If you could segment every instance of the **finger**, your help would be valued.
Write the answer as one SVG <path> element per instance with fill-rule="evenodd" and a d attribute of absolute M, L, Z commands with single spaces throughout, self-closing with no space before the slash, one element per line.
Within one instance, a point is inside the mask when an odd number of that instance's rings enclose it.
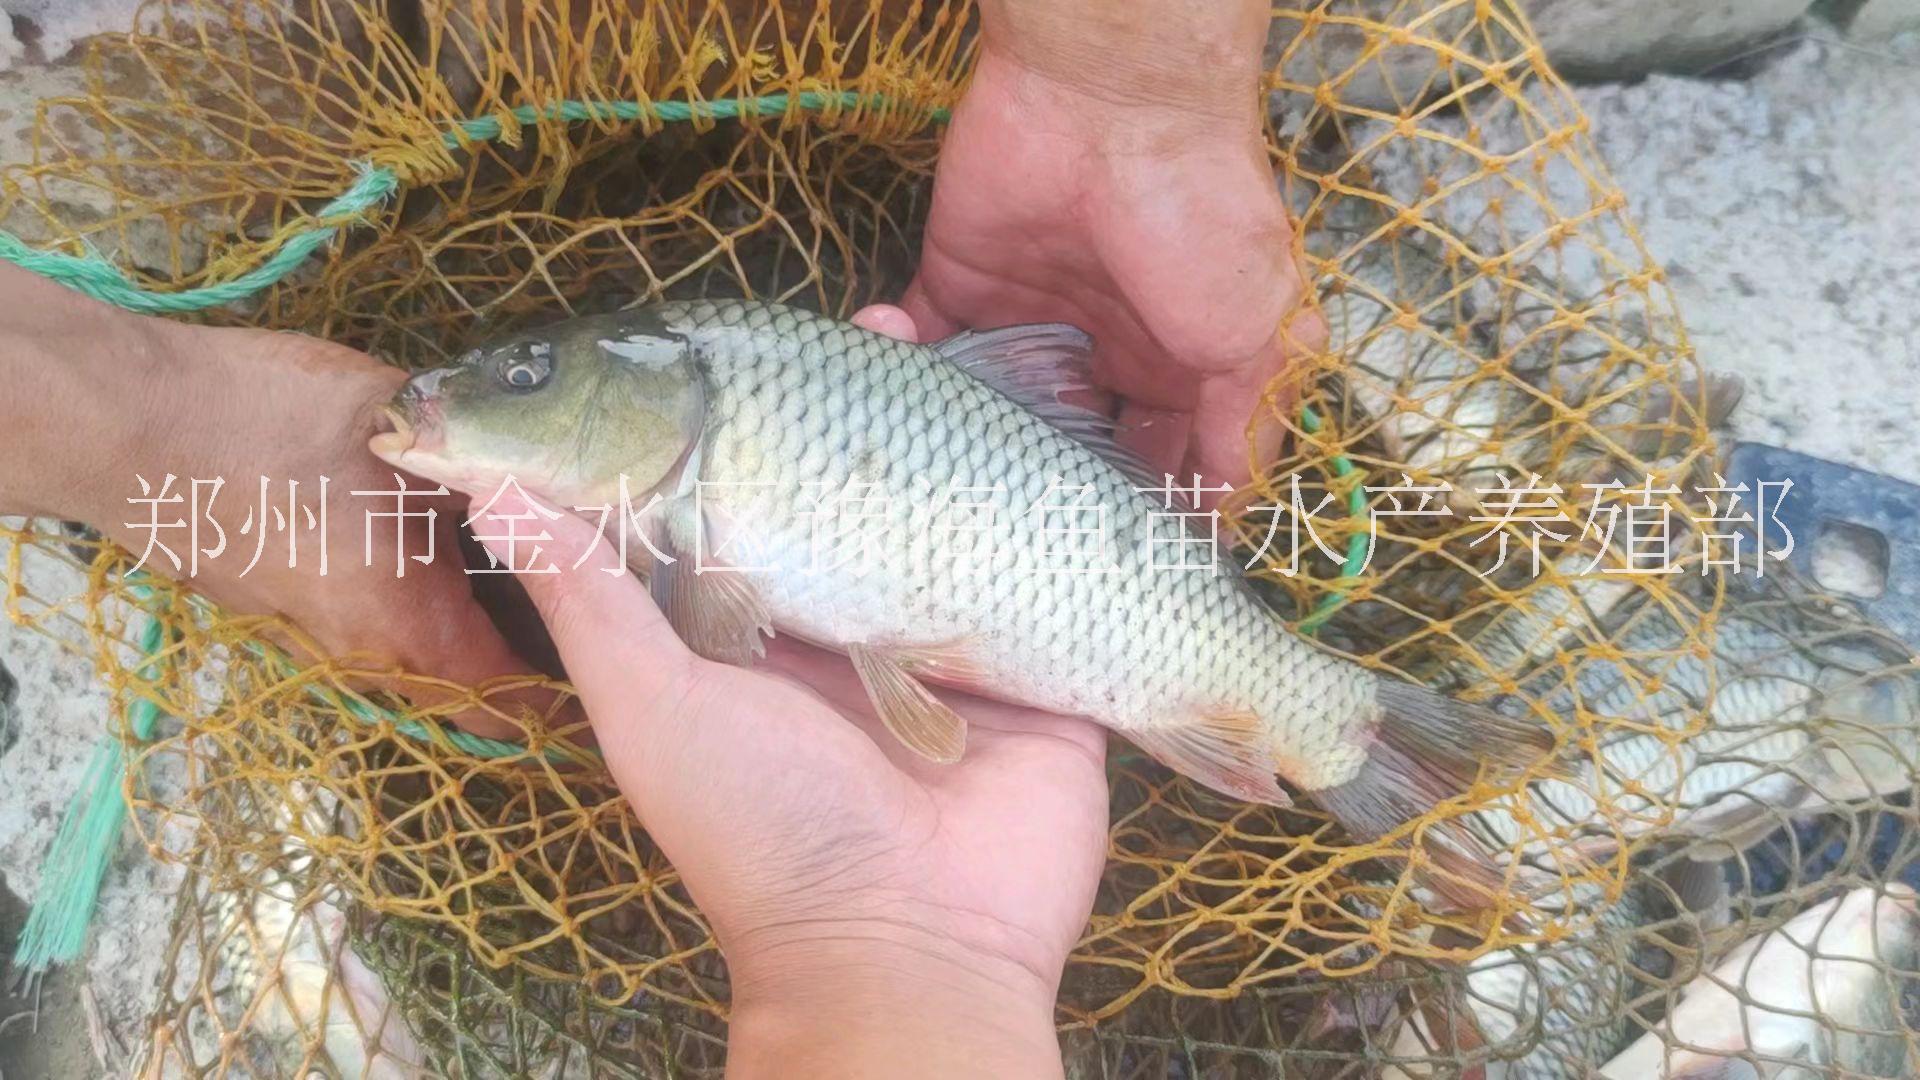
<path fill-rule="evenodd" d="M 1233 403 L 1244 395 L 1254 403 L 1248 431 L 1251 448 L 1246 460 L 1255 474 L 1269 470 L 1282 454 L 1290 423 L 1297 421 L 1301 388 L 1297 376 L 1304 374 L 1295 363 L 1299 357 L 1318 353 L 1326 347 L 1329 334 L 1326 320 L 1316 308 L 1304 307 L 1295 311 L 1278 331 L 1268 353 L 1252 366 L 1259 385 L 1223 390 L 1224 403 Z M 1200 472 L 1215 466 L 1215 449 L 1200 444 L 1191 448 Z M 1236 478 L 1229 481 L 1239 486 L 1244 482 Z"/>
<path fill-rule="evenodd" d="M 1323 349 L 1327 339 L 1327 323 L 1311 306 L 1296 309 L 1278 328 L 1257 356 L 1243 367 L 1205 377 L 1199 384 L 1188 454 L 1189 468 L 1213 482 L 1245 487 L 1256 470 L 1263 471 L 1278 458 L 1286 435 L 1282 419 L 1295 409 L 1299 389 L 1283 376 L 1296 357 Z"/>
<path fill-rule="evenodd" d="M 1058 714 L 969 695 L 956 691 L 943 691 L 942 696 L 959 709 L 963 709 L 976 729 L 1004 735 L 1043 736 L 1060 740 L 1086 752 L 1097 759 L 1103 756 L 1106 743 L 1106 729 L 1086 717 Z"/>
<path fill-rule="evenodd" d="M 930 298 L 920 278 L 916 277 L 907 288 L 901 299 L 901 306 L 912 320 L 922 341 L 933 341 L 945 338 L 959 332 L 962 328 L 958 323 L 946 316 Z"/>
<path fill-rule="evenodd" d="M 951 767 L 929 763 L 909 750 L 875 716 L 866 689 L 845 657 L 782 637 L 769 644 L 766 668 L 791 678 L 853 722 L 883 751 L 894 765 L 921 780 L 931 782 L 950 775 Z M 933 691 L 969 720 L 969 755 L 1005 736 L 1042 736 L 1062 740 L 1099 760 L 1104 751 L 1105 730 L 1085 718 L 1055 714 L 936 686 Z"/>
<path fill-rule="evenodd" d="M 538 526 L 521 524 L 518 539 L 490 526 L 479 539 L 502 565 L 517 572 L 591 715 L 611 705 L 625 712 L 658 707 L 657 703 L 677 701 L 696 662 L 638 579 L 627 573 L 607 574 L 602 568 L 620 565 L 615 552 L 597 528 L 579 517 L 534 505 L 511 486 L 492 499 L 487 518 L 528 521 L 527 514 L 537 515 Z M 543 533 L 547 538 L 536 543 L 528 538 Z"/>
<path fill-rule="evenodd" d="M 782 678 L 813 697 L 858 729 L 894 767 L 926 783 L 937 779 L 950 766 L 931 763 L 905 746 L 880 720 L 872 705 L 871 697 L 846 657 L 784 636 L 768 643 L 763 670 Z"/>
<path fill-rule="evenodd" d="M 1192 471 L 1204 476 L 1209 485 L 1243 486 L 1251 480 L 1251 463 L 1256 447 L 1250 443 L 1250 433 L 1257 435 L 1261 426 L 1253 423 L 1256 413 L 1266 413 L 1262 398 L 1265 380 L 1245 371 L 1212 376 L 1201 380 L 1186 459 Z M 1268 446 L 1277 445 L 1269 435 Z"/>
<path fill-rule="evenodd" d="M 907 341 L 917 341 L 915 320 L 901 307 L 881 304 L 865 307 L 853 315 L 850 321 L 855 325 L 886 336 Z"/>

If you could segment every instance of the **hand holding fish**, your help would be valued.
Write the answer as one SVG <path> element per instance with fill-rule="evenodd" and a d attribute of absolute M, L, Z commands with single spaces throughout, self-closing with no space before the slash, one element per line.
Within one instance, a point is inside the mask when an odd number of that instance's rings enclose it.
<path fill-rule="evenodd" d="M 919 272 L 902 304 L 929 340 L 966 328 L 1056 321 L 1079 326 L 1099 344 L 1093 375 L 1109 397 L 1092 405 L 1119 418 L 1125 442 L 1155 467 L 1185 479 L 1197 471 L 1211 483 L 1244 484 L 1256 457 L 1272 458 L 1279 427 L 1256 422 L 1251 456 L 1248 424 L 1266 413 L 1261 394 L 1291 355 L 1324 342 L 1325 325 L 1301 305 L 1306 285 L 1289 249 L 1292 231 L 1261 136 L 1260 64 L 1268 17 L 1267 5 L 1238 3 L 1126 4 L 1000 0 L 982 5 L 985 45 L 972 83 L 944 140 Z"/>
<path fill-rule="evenodd" d="M 754 670 L 712 662 L 689 652 L 638 579 L 584 571 L 523 575 L 585 704 L 609 768 L 647 829 L 680 873 L 726 953 L 733 987 L 729 1076 L 1045 1076 L 1060 1072 L 1052 1005 L 1067 953 L 1084 928 L 1105 855 L 1107 814 L 1102 731 L 1086 721 L 954 694 L 942 696 L 972 724 L 966 759 L 946 766 L 928 764 L 885 735 L 858 678 L 843 658 L 779 637 Z M 550 537 L 539 563 L 602 565 L 614 560 L 611 546 L 592 524 L 572 514 L 544 522 Z M 489 512 L 504 517 L 529 512 L 511 490 L 494 500 Z M 529 553 L 497 538 L 486 541 L 497 557 L 527 565 Z"/>
<path fill-rule="evenodd" d="M 14 418 L 0 403 L 0 429 L 19 434 L 0 443 L 0 511 L 85 521 L 138 556 L 147 550 L 156 531 L 143 529 L 136 473 L 158 492 L 169 473 L 173 497 L 200 481 L 201 546 L 225 545 L 219 558 L 200 558 L 192 585 L 234 612 L 286 616 L 326 652 L 377 668 L 391 665 L 464 685 L 531 669 L 511 652 L 471 593 L 454 532 L 465 515 L 461 496 L 409 496 L 406 509 L 436 516 L 406 520 L 404 553 L 391 518 L 369 530 L 363 511 L 393 508 L 350 493 L 396 489 L 395 471 L 365 450 L 379 404 L 406 380 L 404 373 L 350 349 L 298 334 L 193 326 L 123 313 L 1 262 L 0 374 L 30 413 Z M 284 513 L 292 489 L 317 525 L 298 512 L 253 561 L 264 476 L 273 508 Z M 518 729 L 477 710 L 454 718 L 475 732 L 505 737 Z M 189 549 L 185 527 L 156 535 L 185 561 Z M 156 551 L 144 564 L 151 573 L 186 576 Z M 165 521 L 189 517 L 186 498 L 156 510 Z M 297 559 L 289 559 L 288 534 L 298 537 Z M 431 564 L 401 558 L 428 552 Z M 203 486 L 222 481 L 216 497 Z M 409 488 L 434 487 L 411 477 Z"/>

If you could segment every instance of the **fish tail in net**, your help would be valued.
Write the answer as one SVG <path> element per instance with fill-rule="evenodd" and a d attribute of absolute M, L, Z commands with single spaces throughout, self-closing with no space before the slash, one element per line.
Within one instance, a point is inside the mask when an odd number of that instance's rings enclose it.
<path fill-rule="evenodd" d="M 1356 776 L 1342 784 L 1312 791 L 1309 796 L 1360 840 L 1377 840 L 1413 822 L 1430 817 L 1437 806 L 1464 793 L 1481 778 L 1483 766 L 1489 779 L 1500 781 L 1540 764 L 1554 750 L 1555 738 L 1546 728 L 1504 716 L 1486 706 L 1454 700 L 1413 684 L 1383 679 L 1379 688 L 1381 714 L 1369 755 Z M 1424 832 L 1421 882 L 1449 906 L 1467 910 L 1486 909 L 1514 891 L 1490 852 L 1456 821 L 1434 820 Z"/>

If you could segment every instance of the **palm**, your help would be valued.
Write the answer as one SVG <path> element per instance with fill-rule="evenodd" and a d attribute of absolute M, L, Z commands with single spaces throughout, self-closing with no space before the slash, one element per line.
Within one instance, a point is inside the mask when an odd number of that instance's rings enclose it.
<path fill-rule="evenodd" d="M 945 139 L 919 274 L 904 304 L 924 333 L 1027 321 L 1067 321 L 1087 329 L 1096 338 L 1096 379 L 1111 395 L 1127 440 L 1163 470 L 1238 484 L 1248 478 L 1248 414 L 1288 355 L 1281 329 L 1302 299 L 1300 277 L 1289 253 L 1291 230 L 1256 125 L 1243 117 L 1214 119 L 1182 111 L 1162 133 L 1150 122 L 1103 128 L 1109 103 L 1078 100 L 1072 90 L 987 58 Z M 1301 348 L 1318 338 L 1318 327 L 1305 321 L 1293 328 Z"/>
<path fill-rule="evenodd" d="M 750 670 L 698 662 L 682 707 L 697 717 L 730 711 L 765 734 L 754 745 L 738 747 L 724 768 L 680 770 L 680 779 L 699 776 L 687 791 L 654 801 L 706 829 L 696 851 L 669 851 L 690 880 L 713 886 L 695 892 L 728 947 L 776 945 L 788 937 L 877 920 L 925 928 L 939 937 L 1020 964 L 1044 980 L 1055 979 L 1084 924 L 1105 855 L 1106 793 L 1101 730 L 1088 722 L 953 694 L 950 700 L 972 725 L 965 759 L 939 767 L 914 758 L 885 733 L 845 658 L 778 640 L 762 668 Z M 679 836 L 675 821 L 648 821 L 666 847 Z M 750 910 L 728 907 L 726 897 L 754 895 Z M 717 820 L 743 844 L 710 832 Z M 755 881 L 751 891 L 730 884 Z"/>

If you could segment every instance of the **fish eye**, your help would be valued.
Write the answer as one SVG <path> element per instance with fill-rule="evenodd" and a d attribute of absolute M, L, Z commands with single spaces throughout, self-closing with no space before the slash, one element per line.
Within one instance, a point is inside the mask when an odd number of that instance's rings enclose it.
<path fill-rule="evenodd" d="M 533 390 L 544 384 L 552 374 L 551 354 L 546 349 L 535 349 L 525 358 L 503 365 L 499 372 L 500 381 L 510 389 L 520 391 Z"/>

